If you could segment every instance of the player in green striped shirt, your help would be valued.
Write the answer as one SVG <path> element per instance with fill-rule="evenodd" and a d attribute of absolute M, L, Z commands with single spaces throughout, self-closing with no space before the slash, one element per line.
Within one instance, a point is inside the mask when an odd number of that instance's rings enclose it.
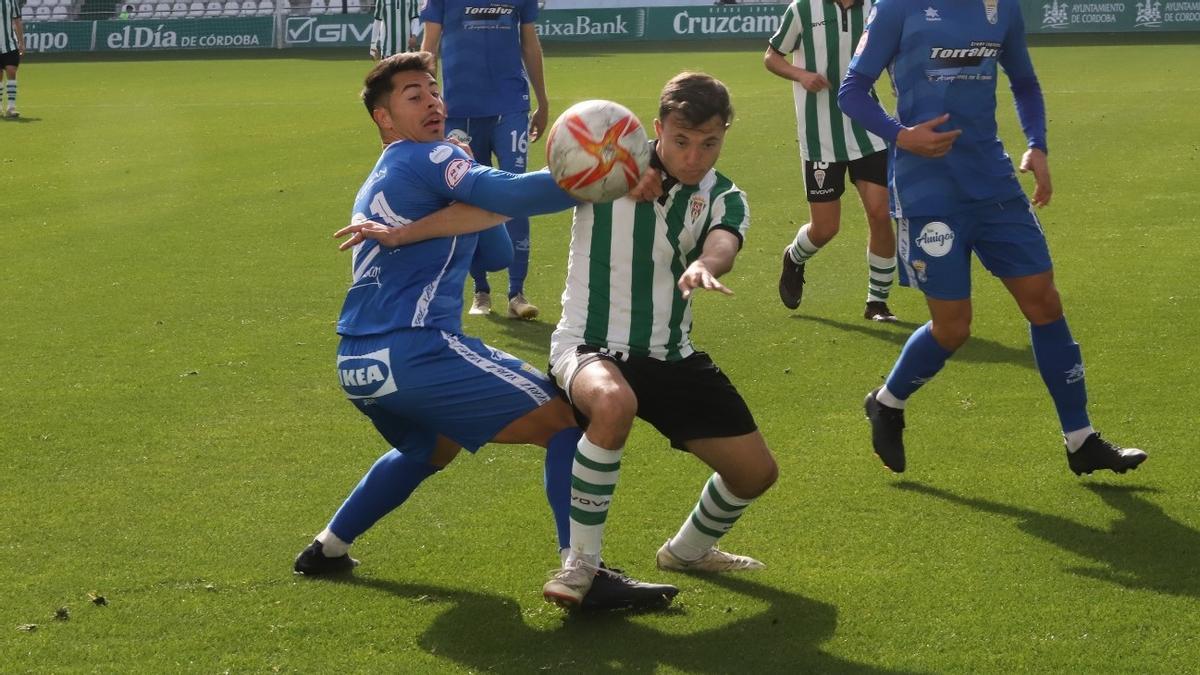
<path fill-rule="evenodd" d="M 416 21 L 419 9 L 418 0 L 377 0 L 373 14 L 375 20 L 373 30 L 370 51 L 372 59 L 377 61 L 397 53 L 416 50 L 418 45 L 416 35 L 419 31 L 419 22 Z"/>
<path fill-rule="evenodd" d="M 571 548 L 563 567 L 542 589 L 546 598 L 567 605 L 578 605 L 597 574 L 603 529 L 619 471 L 621 452 L 635 416 L 647 420 L 677 448 L 690 452 L 714 469 L 696 504 L 676 534 L 656 554 L 661 569 L 712 572 L 758 569 L 764 565 L 753 558 L 721 551 L 714 546 L 754 500 L 777 481 L 778 467 L 746 404 L 724 373 L 690 342 L 692 293 L 699 288 L 732 294 L 717 278 L 731 269 L 750 222 L 745 194 L 715 168 L 733 112 L 726 86 L 708 75 L 685 72 L 669 81 L 661 94 L 652 167 L 632 195 L 607 204 L 581 204 L 575 211 L 563 313 L 551 343 L 551 373 L 588 428 L 578 445 L 572 468 Z M 389 232 L 394 245 L 474 231 L 505 221 L 506 217 L 465 206 L 457 219 L 431 217 Z"/>
<path fill-rule="evenodd" d="M 0 65 L 3 75 L 0 81 L 7 77 L 7 83 L 4 91 L 0 92 L 0 111 L 4 111 L 4 117 L 12 119 L 20 116 L 16 108 L 17 88 L 17 71 L 24 52 L 24 31 L 19 0 L 0 0 Z M 4 101 L 2 95 L 7 93 L 7 108 L 3 107 Z"/>
<path fill-rule="evenodd" d="M 746 404 L 724 373 L 690 342 L 693 291 L 701 289 L 732 293 L 716 279 L 731 269 L 750 222 L 745 194 L 714 168 L 733 117 L 728 91 L 721 82 L 705 74 L 683 73 L 669 81 L 661 94 L 651 181 L 642 180 L 652 199 L 637 202 L 629 196 L 608 204 L 582 204 L 576 208 L 561 319 L 551 341 L 551 375 L 570 400 L 587 431 L 578 444 L 573 467 L 570 552 L 562 569 L 543 587 L 544 597 L 560 604 L 576 606 L 589 589 L 598 567 L 604 526 L 618 476 L 623 447 L 636 415 L 651 424 L 676 447 L 691 453 L 715 470 L 678 532 L 658 549 L 657 564 L 660 569 L 712 572 L 763 568 L 759 560 L 718 550 L 715 545 L 754 500 L 776 482 L 778 467 Z"/>
<path fill-rule="evenodd" d="M 869 228 L 868 251 L 869 280 L 864 318 L 877 321 L 896 321 L 886 302 L 896 273 L 896 245 L 888 208 L 887 177 L 887 143 L 840 113 L 836 92 L 864 28 L 864 19 L 873 8 L 874 0 L 796 0 L 785 9 L 779 28 L 770 40 L 763 61 L 768 71 L 793 82 L 799 141 L 802 154 L 806 195 L 812 221 L 801 227 L 793 242 L 784 250 L 779 288 L 780 298 L 787 308 L 796 309 L 802 300 L 806 262 L 838 234 L 840 224 L 840 206 L 847 171 L 863 202 Z M 792 53 L 792 64 L 784 57 Z"/>

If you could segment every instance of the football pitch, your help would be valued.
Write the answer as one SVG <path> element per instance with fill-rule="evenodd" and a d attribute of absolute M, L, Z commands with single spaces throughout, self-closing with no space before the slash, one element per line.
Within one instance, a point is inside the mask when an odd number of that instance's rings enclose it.
<path fill-rule="evenodd" d="M 1199 289 L 1188 261 L 1200 237 L 1200 92 L 1195 74 L 1200 44 L 1037 46 L 1032 51 L 1047 99 L 1054 202 L 1041 213 L 1069 320 L 1086 357 L 1093 423 L 1112 440 L 1146 449 L 1151 458 L 1135 473 L 1076 478 L 1067 468 L 1052 404 L 1033 365 L 1026 325 L 1000 283 L 976 267 L 974 337 L 908 407 L 908 472 L 895 477 L 872 454 L 861 398 L 885 376 L 908 334 L 928 317 L 919 293 L 895 288 L 890 304 L 903 323 L 877 326 L 860 318 L 866 293 L 865 222 L 855 197 L 847 196 L 841 235 L 810 263 L 802 308 L 786 311 L 775 293 L 780 252 L 804 220 L 791 88 L 761 68 L 761 42 L 686 47 L 547 49 L 551 117 L 585 97 L 625 102 L 650 125 L 662 83 L 681 69 L 704 69 L 730 84 L 737 116 L 718 167 L 748 192 L 753 225 L 728 284 L 736 296 L 699 296 L 693 340 L 719 363 L 745 396 L 780 464 L 781 478 L 721 543 L 767 562 L 765 571 L 710 579 L 657 571 L 653 553 L 689 512 L 709 471 L 639 422 L 627 448 L 605 543 L 607 560 L 638 578 L 675 583 L 682 589 L 670 611 L 571 617 L 541 600 L 541 584 L 558 562 L 537 447 L 493 445 L 461 458 L 355 544 L 358 571 L 341 582 L 294 577 L 290 563 L 386 446 L 341 394 L 334 368 L 335 324 L 350 266 L 329 235 L 348 221 L 351 200 L 379 153 L 378 136 L 356 96 L 369 63 L 342 57 L 25 62 L 21 70 L 21 122 L 1 122 L 0 359 L 0 672 L 539 672 L 1200 672 L 1200 496 L 1196 437 Z M 535 218 L 528 295 L 545 313 L 536 323 L 466 316 L 465 330 L 536 365 L 545 364 L 565 271 L 570 214 Z M 1001 84 L 1001 128 L 1011 153 L 1024 146 L 1004 80 Z M 531 166 L 541 167 L 545 149 L 531 146 Z"/>

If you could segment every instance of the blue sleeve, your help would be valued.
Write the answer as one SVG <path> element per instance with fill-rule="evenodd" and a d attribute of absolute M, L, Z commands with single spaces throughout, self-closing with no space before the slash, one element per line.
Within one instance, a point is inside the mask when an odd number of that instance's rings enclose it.
<path fill-rule="evenodd" d="M 869 94 L 876 78 L 871 78 L 851 68 L 842 81 L 838 93 L 838 104 L 844 114 L 872 133 L 893 145 L 898 135 L 905 127 L 897 120 L 888 114 L 880 104 Z"/>
<path fill-rule="evenodd" d="M 469 194 L 458 196 L 459 200 L 493 212 L 513 217 L 525 217 L 556 212 L 572 208 L 579 203 L 561 189 L 546 170 L 522 174 L 513 174 L 477 164 L 474 169 Z"/>
<path fill-rule="evenodd" d="M 861 37 L 849 65 L 849 69 L 867 76 L 872 84 L 877 80 L 882 72 L 893 60 L 898 53 L 904 24 L 904 15 L 900 0 L 881 0 L 872 9 Z"/>
<path fill-rule="evenodd" d="M 481 267 L 486 271 L 493 272 L 508 268 L 512 264 L 514 253 L 513 245 L 509 234 L 506 225 L 502 223 L 479 233 L 475 256 L 472 263 Z"/>
<path fill-rule="evenodd" d="M 1040 85 L 1030 58 L 1025 37 L 1024 26 L 1019 4 L 1012 3 L 1014 15 L 1007 31 L 999 60 L 1009 78 L 1018 117 L 1030 148 L 1036 148 L 1048 153 L 1045 105 Z"/>
<path fill-rule="evenodd" d="M 565 210 L 573 207 L 578 203 L 558 186 L 547 171 L 514 174 L 478 164 L 456 145 L 444 142 L 419 145 L 409 155 L 408 167 L 415 172 L 425 186 L 440 197 L 469 204 L 510 217 L 526 217 Z"/>
<path fill-rule="evenodd" d="M 539 5 L 538 0 L 526 0 L 522 4 L 520 17 L 519 18 L 521 24 L 526 24 L 535 23 L 539 16 Z"/>
<path fill-rule="evenodd" d="M 444 9 L 443 0 L 425 0 L 421 9 L 420 14 L 421 20 L 439 24 L 444 24 Z"/>

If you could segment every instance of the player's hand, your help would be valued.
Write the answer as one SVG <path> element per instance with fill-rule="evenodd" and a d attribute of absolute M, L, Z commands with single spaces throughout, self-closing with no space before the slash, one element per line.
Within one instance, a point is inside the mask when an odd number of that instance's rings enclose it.
<path fill-rule="evenodd" d="M 380 52 L 379 48 L 375 46 L 371 46 L 369 51 L 370 57 L 374 61 L 380 61 Z"/>
<path fill-rule="evenodd" d="M 380 242 L 381 246 L 393 248 L 409 243 L 407 235 L 407 227 L 391 227 L 372 221 L 363 221 L 346 226 L 333 234 L 335 239 L 350 235 L 349 239 L 339 244 L 339 250 L 345 251 L 369 239 L 373 239 Z"/>
<path fill-rule="evenodd" d="M 444 141 L 454 145 L 463 150 L 470 157 L 474 160 L 473 152 L 469 144 L 453 137 L 447 137 Z"/>
<path fill-rule="evenodd" d="M 1052 194 L 1052 187 L 1047 155 L 1041 150 L 1036 148 L 1030 148 L 1024 154 L 1019 165 L 1020 173 L 1032 172 L 1035 180 L 1035 188 L 1031 202 L 1035 206 L 1040 208 L 1049 204 Z"/>
<path fill-rule="evenodd" d="M 824 76 L 819 73 L 808 71 L 804 71 L 798 78 L 798 83 L 806 90 L 811 93 L 816 93 L 824 90 L 830 88 L 830 83 Z"/>
<path fill-rule="evenodd" d="M 949 114 L 944 114 L 939 117 L 901 130 L 896 140 L 897 146 L 919 156 L 934 158 L 941 157 L 948 153 L 957 137 L 963 133 L 961 129 L 944 132 L 937 132 L 934 128 L 950 120 Z"/>
<path fill-rule="evenodd" d="M 544 106 L 540 106 L 534 110 L 530 118 L 528 137 L 529 143 L 535 143 L 540 139 L 546 127 L 548 120 L 548 109 Z"/>
<path fill-rule="evenodd" d="M 652 201 L 658 198 L 662 195 L 662 177 L 660 172 L 656 169 L 652 167 L 647 167 L 640 177 L 638 183 L 630 191 L 627 196 L 634 201 L 641 202 Z"/>
<path fill-rule="evenodd" d="M 734 295 L 733 291 L 722 284 L 709 271 L 703 261 L 697 259 L 685 270 L 677 285 L 681 292 L 683 299 L 687 300 L 695 289 L 712 290 L 718 291 L 726 295 Z"/>

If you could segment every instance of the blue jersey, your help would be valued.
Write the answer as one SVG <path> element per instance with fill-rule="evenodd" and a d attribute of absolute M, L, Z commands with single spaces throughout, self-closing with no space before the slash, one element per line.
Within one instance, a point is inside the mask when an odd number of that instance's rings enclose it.
<path fill-rule="evenodd" d="M 951 119 L 937 131 L 962 130 L 948 154 L 940 158 L 923 158 L 893 145 L 890 181 L 893 213 L 898 217 L 935 216 L 961 212 L 982 202 L 997 203 L 1023 195 L 1011 161 L 997 135 L 996 108 L 997 63 L 1013 81 L 1035 77 L 1025 41 L 1023 20 L 1017 0 L 878 0 L 849 68 L 874 81 L 887 66 L 897 93 L 897 119 L 909 127 L 948 113 Z"/>
<path fill-rule="evenodd" d="M 390 249 L 381 247 L 374 239 L 355 246 L 352 259 L 352 279 L 337 326 L 338 333 L 345 336 L 377 335 L 404 328 L 434 328 L 460 334 L 464 279 L 479 244 L 483 258 L 512 259 L 512 243 L 502 225 L 480 233 L 438 238 Z M 403 226 L 449 205 L 453 200 L 469 203 L 494 212 L 515 217 L 554 212 L 572 207 L 577 203 L 561 190 L 546 171 L 515 175 L 479 165 L 457 146 L 446 142 L 424 143 L 401 141 L 388 145 L 357 195 L 351 222 L 370 220 L 394 227 Z"/>
<path fill-rule="evenodd" d="M 529 86 L 522 56 L 521 39 L 521 25 L 535 23 L 538 16 L 538 0 L 425 0 L 420 14 L 422 21 L 441 24 L 442 32 L 439 51 L 442 70 L 443 97 L 446 103 L 448 117 L 483 117 L 528 111 L 530 107 Z"/>

